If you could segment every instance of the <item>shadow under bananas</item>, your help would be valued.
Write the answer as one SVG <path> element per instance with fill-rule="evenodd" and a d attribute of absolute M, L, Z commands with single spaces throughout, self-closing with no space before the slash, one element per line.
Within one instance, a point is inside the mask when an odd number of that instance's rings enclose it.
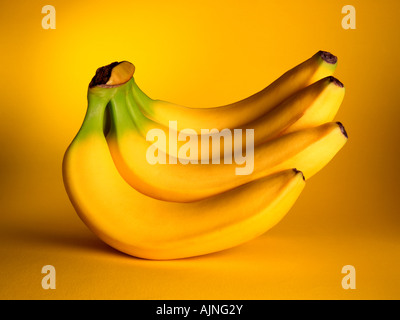
<path fill-rule="evenodd" d="M 46 251 L 50 253 L 56 251 L 60 252 L 93 253 L 98 253 L 115 255 L 116 254 L 123 255 L 101 241 L 84 226 L 80 226 L 76 223 L 69 221 L 64 223 L 55 219 L 49 220 L 47 215 L 46 221 L 37 220 L 29 223 L 19 223 L 19 221 L 15 221 L 8 223 L 2 227 L 1 237 L 7 242 L 9 246 L 19 246 L 23 248 L 35 250 L 42 252 Z"/>
<path fill-rule="evenodd" d="M 27 223 L 21 223 L 17 219 L 1 226 L 1 237 L 10 249 L 18 247 L 20 252 L 27 252 L 31 255 L 45 256 L 56 258 L 70 256 L 74 259 L 81 256 L 99 262 L 104 261 L 120 267 L 131 267 L 149 270 L 154 272 L 163 271 L 169 271 L 175 274 L 175 271 L 196 273 L 221 274 L 227 270 L 231 276 L 245 273 L 258 272 L 265 268 L 273 270 L 272 266 L 287 262 L 288 253 L 280 250 L 284 247 L 289 247 L 290 239 L 280 236 L 279 230 L 274 228 L 267 233 L 253 240 L 234 248 L 201 256 L 174 260 L 149 260 L 133 257 L 117 250 L 106 244 L 98 238 L 83 224 L 72 210 L 65 208 L 52 218 L 49 213 Z"/>

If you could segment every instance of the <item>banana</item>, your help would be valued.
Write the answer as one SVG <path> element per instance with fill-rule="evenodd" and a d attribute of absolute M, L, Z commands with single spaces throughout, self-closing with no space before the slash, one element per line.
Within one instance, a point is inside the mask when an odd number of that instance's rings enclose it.
<path fill-rule="evenodd" d="M 184 258 L 211 253 L 239 245 L 260 235 L 279 222 L 293 205 L 303 189 L 305 184 L 301 172 L 290 169 L 200 201 L 188 203 L 180 203 L 161 201 L 142 194 L 127 184 L 116 169 L 103 133 L 104 116 L 106 105 L 120 90 L 114 87 L 103 88 L 95 86 L 88 89 L 88 107 L 85 119 L 78 133 L 66 151 L 63 161 L 63 177 L 66 190 L 75 209 L 87 226 L 101 239 L 114 248 L 130 255 L 142 258 L 159 260 Z M 193 188 L 188 181 L 187 188 Z"/>
<path fill-rule="evenodd" d="M 142 109 L 142 112 L 149 118 L 165 126 L 169 126 L 169 121 L 177 121 L 179 131 L 189 127 L 199 133 L 204 128 L 214 128 L 218 130 L 222 130 L 226 128 L 238 128 L 244 124 L 253 121 L 272 109 L 277 105 L 296 92 L 321 79 L 332 75 L 337 65 L 337 57 L 328 52 L 323 51 L 319 51 L 310 58 L 287 72 L 261 91 L 245 99 L 231 104 L 218 107 L 206 108 L 191 108 L 178 105 L 164 101 L 151 99 L 139 88 L 134 80 L 132 84 L 132 89 L 135 99 Z"/>
<path fill-rule="evenodd" d="M 303 172 L 308 179 L 325 166 L 343 146 L 347 140 L 347 135 L 341 123 L 330 122 L 316 127 L 299 130 L 269 141 L 256 147 L 253 155 L 247 155 L 246 163 L 242 165 L 233 163 L 184 164 L 177 160 L 175 164 L 165 164 L 149 161 L 150 146 L 141 134 L 130 116 L 126 101 L 130 91 L 129 82 L 117 88 L 110 100 L 111 116 L 111 129 L 107 137 L 109 147 L 116 166 L 124 179 L 133 187 L 144 194 L 162 200 L 181 202 L 189 202 L 199 200 L 231 189 L 259 178 L 287 169 L 296 168 Z M 166 161 L 171 159 L 164 154 Z M 158 156 L 163 154 L 159 149 Z"/>
<path fill-rule="evenodd" d="M 255 146 L 284 134 L 309 127 L 320 125 L 333 120 L 343 100 L 345 92 L 344 85 L 337 79 L 331 76 L 329 76 L 314 83 L 299 91 L 265 114 L 252 122 L 242 125 L 238 128 L 225 128 L 230 130 L 230 136 L 234 137 L 234 129 L 241 129 L 242 134 L 242 149 L 245 150 L 246 140 L 246 129 L 254 129 L 254 144 Z M 133 88 L 128 87 L 126 103 L 137 127 L 144 137 L 150 130 L 157 129 L 162 130 L 165 134 L 167 143 L 164 145 L 160 145 L 160 150 L 166 154 L 170 154 L 170 147 L 168 142 L 170 141 L 169 132 L 176 135 L 177 128 L 172 128 L 164 126 L 144 116 L 141 111 L 132 93 Z M 191 140 L 195 138 L 198 148 L 187 155 L 185 155 L 185 159 L 201 161 L 203 159 L 222 158 L 225 153 L 225 139 L 221 139 L 219 150 L 213 150 L 211 144 L 207 150 L 200 148 L 202 138 L 208 139 L 212 139 L 220 137 L 220 132 L 204 134 L 205 133 L 198 134 L 194 132 L 183 135 Z M 177 148 L 178 150 L 186 143 L 187 139 L 177 141 Z M 129 81 L 134 85 L 133 78 Z"/>

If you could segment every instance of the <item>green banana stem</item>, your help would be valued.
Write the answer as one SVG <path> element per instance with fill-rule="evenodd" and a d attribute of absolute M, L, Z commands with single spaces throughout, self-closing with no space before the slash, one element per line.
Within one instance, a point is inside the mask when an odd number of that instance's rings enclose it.
<path fill-rule="evenodd" d="M 126 130 L 129 126 L 131 129 L 134 127 L 143 134 L 144 132 L 143 124 L 148 120 L 142 112 L 141 108 L 147 109 L 152 100 L 145 94 L 141 91 L 132 78 L 129 82 L 115 88 L 115 92 L 110 100 L 109 107 L 111 114 L 108 112 L 105 113 L 104 122 L 104 134 L 115 134 L 116 130 L 117 130 L 115 126 L 117 122 L 119 130 Z"/>
<path fill-rule="evenodd" d="M 103 134 L 104 121 L 105 113 L 105 109 L 109 101 L 111 96 L 115 93 L 115 88 L 111 89 L 98 88 L 89 89 L 88 96 L 88 106 L 85 117 L 81 126 L 81 127 L 76 136 L 75 139 L 89 137 L 87 136 L 94 135 Z"/>
<path fill-rule="evenodd" d="M 131 86 L 126 89 L 126 102 L 125 100 L 126 107 L 131 115 L 132 118 L 135 123 L 137 128 L 140 129 L 144 129 L 140 126 L 148 120 L 142 112 L 140 108 L 139 104 L 137 100 L 132 93 L 132 88 Z M 142 133 L 144 133 L 143 130 Z"/>
<path fill-rule="evenodd" d="M 84 123 L 82 126 L 81 131 L 85 132 L 89 132 L 92 130 L 91 119 L 95 115 L 99 115 L 101 112 L 102 124 L 102 132 L 105 136 L 109 133 L 111 125 L 109 110 L 107 106 L 112 96 L 123 87 L 132 80 L 135 69 L 134 65 L 126 61 L 119 62 L 114 62 L 108 65 L 98 68 L 95 75 L 92 79 L 89 85 L 88 96 L 88 108 Z M 98 102 L 102 106 L 100 111 L 92 105 L 97 105 Z M 89 126 L 85 124 L 89 122 Z M 97 128 L 98 124 L 96 124 L 96 130 Z"/>
<path fill-rule="evenodd" d="M 139 131 L 143 130 L 140 124 L 144 117 L 141 113 L 137 105 L 131 97 L 131 86 L 128 84 L 122 86 L 118 88 L 113 96 L 110 100 L 111 121 L 111 125 L 110 134 L 112 135 L 116 134 L 119 135 L 131 130 L 135 128 Z"/>
<path fill-rule="evenodd" d="M 132 96 L 129 82 L 121 85 L 110 87 L 104 87 L 98 86 L 88 89 L 88 106 L 84 120 L 78 133 L 75 139 L 79 138 L 80 139 L 92 135 L 104 135 L 105 125 L 108 121 L 110 126 L 109 131 L 110 134 L 116 133 L 118 122 L 118 132 L 122 132 L 125 130 L 132 130 L 132 128 L 140 129 L 140 121 L 143 121 L 144 115 L 142 115 L 137 105 L 131 96 Z M 127 100 L 131 100 L 129 104 Z"/>
<path fill-rule="evenodd" d="M 154 100 L 147 96 L 139 87 L 136 83 L 133 77 L 132 78 L 130 82 L 131 82 L 131 91 L 132 95 L 136 102 L 146 113 L 150 115 L 152 114 L 152 110 L 151 105 Z"/>

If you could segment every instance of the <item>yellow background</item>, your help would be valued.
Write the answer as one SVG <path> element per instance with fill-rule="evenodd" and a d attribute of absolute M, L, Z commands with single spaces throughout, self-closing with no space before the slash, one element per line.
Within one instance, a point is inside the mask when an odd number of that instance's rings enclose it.
<path fill-rule="evenodd" d="M 0 250 L 0 299 L 400 299 L 400 243 L 399 192 L 400 170 L 398 163 L 400 134 L 399 73 L 400 2 L 396 0 L 309 1 L 76 1 L 42 1 L 2 0 L 0 9 L 1 57 L 0 193 L 1 201 Z M 236 101 L 260 90 L 284 72 L 319 51 L 330 51 L 340 58 L 335 76 L 346 85 L 346 96 L 337 117 L 345 126 L 349 135 L 349 142 L 327 167 L 309 181 L 303 194 L 283 221 L 264 235 L 242 246 L 216 254 L 184 260 L 162 262 L 139 260 L 117 252 L 97 239 L 78 218 L 67 197 L 62 183 L 61 164 L 65 150 L 79 128 L 86 110 L 86 88 L 97 67 L 119 60 L 129 60 L 136 65 L 135 80 L 152 97 L 192 106 L 216 106 Z M 41 289 L 42 267 L 48 264 L 56 267 L 56 290 Z M 356 30 L 343 30 L 341 8 L 348 3 L 356 8 Z M 49 4 L 56 8 L 56 30 L 42 30 L 42 7 Z M 344 290 L 341 285 L 343 266 L 349 264 L 356 268 L 356 290 Z"/>

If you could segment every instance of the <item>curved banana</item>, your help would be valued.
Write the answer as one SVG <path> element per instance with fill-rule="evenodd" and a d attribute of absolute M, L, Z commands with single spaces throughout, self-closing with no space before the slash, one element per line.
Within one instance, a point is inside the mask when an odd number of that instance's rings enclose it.
<path fill-rule="evenodd" d="M 189 203 L 176 203 L 157 200 L 142 194 L 127 184 L 116 169 L 103 133 L 104 112 L 109 99 L 117 92 L 117 88 L 101 88 L 97 86 L 89 89 L 88 99 L 89 103 L 85 119 L 77 135 L 65 153 L 63 164 L 63 176 L 66 189 L 72 204 L 83 221 L 98 237 L 111 246 L 123 252 L 137 257 L 149 259 L 175 259 L 201 255 L 226 249 L 241 244 L 262 234 L 281 220 L 297 199 L 304 187 L 303 175 L 297 170 L 288 170 L 201 201 Z"/>
<path fill-rule="evenodd" d="M 287 72 L 261 91 L 247 98 L 231 104 L 219 107 L 205 108 L 190 108 L 159 100 L 154 100 L 150 98 L 133 82 L 132 86 L 135 99 L 142 109 L 143 113 L 149 118 L 165 126 L 169 126 L 169 121 L 177 121 L 179 131 L 189 127 L 199 133 L 205 128 L 214 128 L 220 130 L 227 128 L 237 128 L 256 119 L 270 110 L 293 94 L 311 84 L 325 77 L 332 75 L 337 65 L 337 57 L 328 52 L 323 51 L 319 51 L 310 58 Z"/>
<path fill-rule="evenodd" d="M 313 128 L 305 129 L 290 133 L 260 145 L 254 149 L 254 154 L 247 154 L 244 165 L 239 165 L 234 162 L 228 163 L 200 163 L 196 164 L 184 162 L 180 159 L 170 158 L 152 146 L 143 137 L 130 116 L 126 100 L 129 95 L 129 82 L 117 89 L 110 102 L 112 126 L 107 139 L 113 159 L 121 175 L 132 187 L 145 194 L 157 199 L 180 202 L 189 202 L 205 198 L 220 193 L 261 177 L 291 168 L 297 168 L 304 173 L 305 177 L 309 178 L 326 165 L 348 140 L 344 128 L 340 123 L 329 123 Z M 163 158 L 167 162 L 171 160 L 168 165 L 162 163 Z M 235 155 L 235 160 L 244 161 Z"/>
<path fill-rule="evenodd" d="M 283 134 L 319 125 L 333 120 L 343 100 L 345 93 L 344 85 L 337 79 L 331 76 L 329 76 L 314 83 L 299 91 L 265 114 L 252 122 L 242 125 L 237 128 L 224 128 L 224 131 L 230 130 L 230 136 L 234 137 L 234 130 L 241 129 L 242 135 L 242 149 L 245 150 L 246 138 L 246 129 L 254 129 L 254 144 L 255 146 L 277 137 Z M 185 155 L 185 159 L 193 160 L 197 160 L 217 158 L 222 158 L 225 153 L 225 139 L 221 139 L 220 144 L 220 148 L 213 150 L 211 144 L 206 150 L 200 147 L 202 139 L 219 139 L 221 136 L 221 132 L 213 133 L 204 133 L 198 134 L 192 130 L 185 129 L 179 132 L 186 140 L 177 140 L 177 149 L 179 150 L 189 140 L 196 140 L 197 150 L 191 150 L 190 154 Z M 145 138 L 149 130 L 161 130 L 165 133 L 166 139 L 166 144 L 160 145 L 160 150 L 166 154 L 170 154 L 169 150 L 170 132 L 174 135 L 178 135 L 178 124 L 173 128 L 159 124 L 143 115 L 132 93 L 131 87 L 128 87 L 126 102 L 137 127 Z"/>

